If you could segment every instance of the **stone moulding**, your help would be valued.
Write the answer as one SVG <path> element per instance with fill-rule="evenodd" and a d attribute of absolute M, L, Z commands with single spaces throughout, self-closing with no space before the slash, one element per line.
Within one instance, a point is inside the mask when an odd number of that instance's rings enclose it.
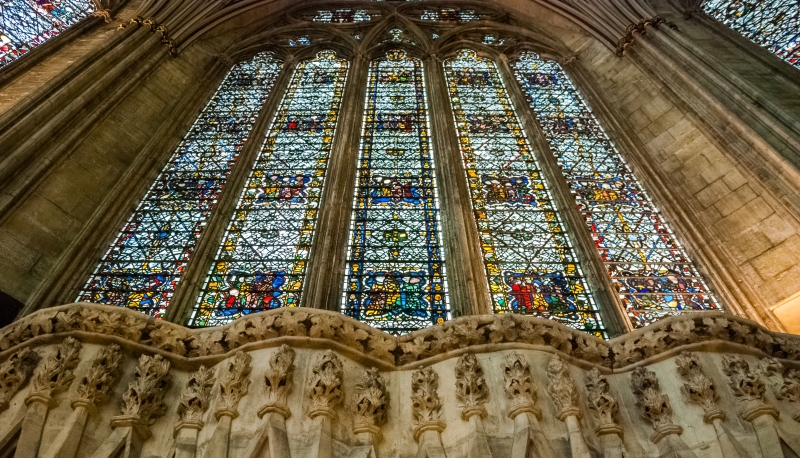
<path fill-rule="evenodd" d="M 383 370 L 412 369 L 467 352 L 476 353 L 516 348 L 536 348 L 558 353 L 573 363 L 587 368 L 598 367 L 606 373 L 619 369 L 631 369 L 648 361 L 659 360 L 680 352 L 706 346 L 755 355 L 776 358 L 789 368 L 800 368 L 800 336 L 772 332 L 748 320 L 719 312 L 697 312 L 666 318 L 654 324 L 608 341 L 604 341 L 552 321 L 517 315 L 484 315 L 464 317 L 400 337 L 395 337 L 335 312 L 300 308 L 278 309 L 246 316 L 228 325 L 214 328 L 192 329 L 160 320 L 123 308 L 84 303 L 77 303 L 37 311 L 0 330 L 0 362 L 18 350 L 48 342 L 58 342 L 70 336 L 84 342 L 115 343 L 130 349 L 160 354 L 177 367 L 195 370 L 202 364 L 210 365 L 232 356 L 236 351 L 279 346 L 286 343 L 314 348 L 333 348 L 352 358 Z"/>

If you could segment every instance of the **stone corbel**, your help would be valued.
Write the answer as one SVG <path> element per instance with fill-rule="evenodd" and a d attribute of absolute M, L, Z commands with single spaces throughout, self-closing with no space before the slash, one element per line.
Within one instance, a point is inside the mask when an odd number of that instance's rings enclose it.
<path fill-rule="evenodd" d="M 411 393 L 414 437 L 419 444 L 416 458 L 446 458 L 441 439 L 441 432 L 446 428 L 446 423 L 441 420 L 443 403 L 437 392 L 438 384 L 438 374 L 430 367 L 424 367 L 412 373 L 412 395 Z"/>
<path fill-rule="evenodd" d="M 338 356 L 332 350 L 328 350 L 318 357 L 312 369 L 312 374 L 307 391 L 310 402 L 308 415 L 315 423 L 312 441 L 312 447 L 309 458 L 333 458 L 332 439 L 332 422 L 336 415 L 335 409 L 342 403 L 344 396 L 342 388 L 343 365 Z"/>
<path fill-rule="evenodd" d="M 508 415 L 514 421 L 515 427 L 511 458 L 526 458 L 530 457 L 543 458 L 553 458 L 557 457 L 544 434 L 539 423 L 542 417 L 541 409 L 536 406 L 537 392 L 533 382 L 529 365 L 523 356 L 516 351 L 506 356 L 503 370 L 504 380 L 504 388 L 507 398 L 511 400 Z"/>
<path fill-rule="evenodd" d="M 232 421 L 239 416 L 238 405 L 242 397 L 247 394 L 250 382 L 249 375 L 251 371 L 251 364 L 252 356 L 239 350 L 228 364 L 228 369 L 219 382 L 219 402 L 215 414 L 218 423 L 203 455 L 207 458 L 224 458 L 228 456 L 228 451 Z"/>
<path fill-rule="evenodd" d="M 76 388 L 74 397 L 71 404 L 73 412 L 60 432 L 40 458 L 75 458 L 89 415 L 97 413 L 97 407 L 108 399 L 111 391 L 119 379 L 122 356 L 120 346 L 113 344 L 99 351 L 86 374 L 82 377 Z"/>
<path fill-rule="evenodd" d="M 718 396 L 714 382 L 702 372 L 702 367 L 696 354 L 688 352 L 683 352 L 675 360 L 679 373 L 685 381 L 682 387 L 682 392 L 689 403 L 699 405 L 703 410 L 704 414 L 703 419 L 705 423 L 713 425 L 721 451 L 725 457 L 738 458 L 747 458 L 746 454 L 734 437 L 730 435 L 722 422 L 726 417 L 725 412 L 715 404 Z"/>
<path fill-rule="evenodd" d="M 752 373 L 748 363 L 740 355 L 725 355 L 722 360 L 722 370 L 729 378 L 729 385 L 734 395 L 739 400 L 741 408 L 740 415 L 742 419 L 752 423 L 755 429 L 761 451 L 764 457 L 784 457 L 776 422 L 780 413 L 777 408 L 766 403 L 764 399 L 766 388 L 765 384 L 761 378 Z"/>
<path fill-rule="evenodd" d="M 568 432 L 572 458 L 590 458 L 591 455 L 582 433 L 580 423 L 581 412 L 578 406 L 578 393 L 576 385 L 569 372 L 569 366 L 558 356 L 554 356 L 548 365 L 547 371 L 549 380 L 548 391 L 559 412 L 558 419 L 566 424 Z"/>
<path fill-rule="evenodd" d="M 455 367 L 456 385 L 456 397 L 462 409 L 461 418 L 470 424 L 469 442 L 467 456 L 471 458 L 487 457 L 491 458 L 492 454 L 488 444 L 483 419 L 487 415 L 485 404 L 488 400 L 489 394 L 486 384 L 483 370 L 474 354 L 468 353 L 461 356 L 458 360 Z"/>
<path fill-rule="evenodd" d="M 290 458 L 289 441 L 286 426 L 286 419 L 292 415 L 287 403 L 287 398 L 292 388 L 293 380 L 295 351 L 283 344 L 269 359 L 269 366 L 265 374 L 265 393 L 266 403 L 259 409 L 258 416 L 263 420 L 263 426 L 258 438 L 254 441 L 252 449 L 247 452 L 246 458 L 259 458 L 263 456 L 268 456 L 272 458 Z"/>
<path fill-rule="evenodd" d="M 0 367 L 0 414 L 8 409 L 12 399 L 27 383 L 40 360 L 39 354 L 29 348 L 24 348 L 11 355 Z M 12 446 L 20 431 L 26 413 L 24 409 L 19 409 L 13 419 L 4 421 L 2 432 L 0 436 L 0 452 L 4 452 Z"/>
<path fill-rule="evenodd" d="M 54 396 L 59 392 L 66 390 L 74 379 L 73 370 L 78 364 L 80 360 L 79 356 L 81 344 L 76 340 L 68 336 L 56 349 L 55 353 L 49 356 L 35 371 L 32 380 L 32 388 L 25 400 L 27 408 L 15 454 L 15 458 L 38 458 L 43 431 L 49 410 L 57 405 Z"/>
<path fill-rule="evenodd" d="M 106 23 L 110 23 L 113 18 L 112 13 L 110 9 L 106 8 L 101 0 L 92 0 L 95 10 L 92 15 L 96 17 L 102 17 Z"/>
<path fill-rule="evenodd" d="M 615 419 L 619 409 L 617 400 L 609 392 L 609 385 L 606 377 L 596 368 L 594 368 L 585 375 L 585 384 L 587 391 L 588 406 L 596 422 L 595 433 L 599 437 L 603 451 L 604 458 L 621 458 L 627 455 L 622 439 L 623 431 Z"/>
<path fill-rule="evenodd" d="M 356 384 L 355 391 L 355 399 L 352 406 L 355 417 L 353 432 L 357 435 L 357 440 L 361 445 L 354 448 L 349 458 L 376 458 L 376 453 L 373 445 L 379 440 L 381 427 L 387 422 L 388 395 L 385 381 L 376 367 L 366 370 Z"/>
<path fill-rule="evenodd" d="M 637 405 L 641 408 L 642 418 L 651 423 L 654 430 L 650 437 L 650 441 L 658 445 L 660 457 L 678 457 L 687 458 L 696 456 L 683 441 L 680 437 L 683 431 L 682 427 L 672 423 L 672 410 L 668 395 L 662 394 L 656 374 L 644 367 L 637 367 L 631 375 L 631 386 Z"/>
<path fill-rule="evenodd" d="M 196 455 L 198 435 L 205 424 L 202 419 L 203 415 L 208 408 L 211 393 L 215 380 L 213 372 L 202 365 L 198 371 L 192 374 L 180 398 L 178 407 L 179 421 L 176 425 L 174 431 L 176 449 L 174 458 L 194 458 Z"/>
<path fill-rule="evenodd" d="M 163 402 L 167 387 L 171 378 L 169 373 L 170 363 L 159 355 L 152 356 L 142 355 L 139 359 L 135 372 L 134 381 L 129 384 L 127 391 L 123 393 L 121 415 L 111 418 L 112 432 L 90 458 L 137 458 L 141 456 L 142 444 L 152 436 L 150 428 L 157 418 L 164 415 L 166 411 L 166 407 Z"/>

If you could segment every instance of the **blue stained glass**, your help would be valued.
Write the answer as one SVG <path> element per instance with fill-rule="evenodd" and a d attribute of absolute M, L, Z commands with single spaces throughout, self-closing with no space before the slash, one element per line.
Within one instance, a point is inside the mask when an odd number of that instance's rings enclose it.
<path fill-rule="evenodd" d="M 281 63 L 269 53 L 262 53 L 250 60 L 237 64 L 229 73 L 135 211 L 82 290 L 77 300 L 129 307 L 156 317 L 163 315 L 186 266 L 214 208 L 232 167 L 236 161 L 264 102 L 281 68 Z"/>
<path fill-rule="evenodd" d="M 796 0 L 708 0 L 703 3 L 703 11 L 714 18 L 724 23 L 756 43 L 768 49 L 772 52 L 793 65 L 800 68 L 800 1 Z"/>
<path fill-rule="evenodd" d="M 225 324 L 245 314 L 276 308 L 299 305 L 321 197 L 348 69 L 347 61 L 336 58 L 334 51 L 321 51 L 315 59 L 300 62 L 296 70 L 239 202 L 222 244 L 211 268 L 191 324 L 198 326 L 213 326 Z"/>
<path fill-rule="evenodd" d="M 89 16 L 95 12 L 95 6 L 91 0 L 0 0 L 0 68 L 23 56 L 33 49 Z"/>
<path fill-rule="evenodd" d="M 358 168 L 358 180 L 351 225 L 347 277 L 345 283 L 343 313 L 393 334 L 402 334 L 449 320 L 444 255 L 441 243 L 439 212 L 433 160 L 431 151 L 422 62 L 394 49 L 384 58 L 373 61 L 370 67 L 366 109 Z"/>
<path fill-rule="evenodd" d="M 684 311 L 717 309 L 718 305 L 697 270 L 664 221 L 659 212 L 558 63 L 542 59 L 533 52 L 525 52 L 514 65 L 516 77 L 526 93 L 544 131 L 546 137 L 591 232 L 597 248 L 635 327 L 645 326 L 664 316 Z"/>
<path fill-rule="evenodd" d="M 477 57 L 474 51 L 462 50 L 457 57 L 446 60 L 444 66 L 461 147 L 492 300 L 495 313 L 518 313 L 556 320 L 574 328 L 603 337 L 605 333 L 597 308 L 589 293 L 581 268 L 565 232 L 538 165 L 494 63 L 488 59 Z"/>

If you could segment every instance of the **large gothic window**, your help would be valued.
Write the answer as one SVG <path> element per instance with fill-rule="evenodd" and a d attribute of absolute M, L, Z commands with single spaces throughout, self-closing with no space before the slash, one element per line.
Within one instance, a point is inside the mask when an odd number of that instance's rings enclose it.
<path fill-rule="evenodd" d="M 367 99 L 358 167 L 357 187 L 353 210 L 347 264 L 348 272 L 345 286 L 344 313 L 395 334 L 408 332 L 445 321 L 449 317 L 444 257 L 441 241 L 438 198 L 430 143 L 426 96 L 423 81 L 423 64 L 417 59 L 406 56 L 404 51 L 396 50 L 370 64 Z"/>
<path fill-rule="evenodd" d="M 486 272 L 495 313 L 515 312 L 556 320 L 575 328 L 603 336 L 603 326 L 594 301 L 590 295 L 581 269 L 527 139 L 494 63 L 488 59 L 477 57 L 474 51 L 465 50 L 444 63 L 453 111 L 460 140 L 462 156 L 471 195 L 474 215 L 480 237 Z"/>
<path fill-rule="evenodd" d="M 297 68 L 239 202 L 205 284 L 192 324 L 202 326 L 224 324 L 244 314 L 280 307 L 299 305 L 328 163 L 348 69 L 348 62 L 336 57 L 332 51 L 321 51 L 314 60 L 302 61 Z"/>
<path fill-rule="evenodd" d="M 94 13 L 95 9 L 93 1 L 89 0 L 51 0 L 47 1 L 33 0 L 2 0 L 0 4 L 0 69 L 28 53 L 35 48 Z"/>
<path fill-rule="evenodd" d="M 634 327 L 645 326 L 666 315 L 682 311 L 717 309 L 717 305 L 696 268 L 663 220 L 659 212 L 558 63 L 542 59 L 533 52 L 524 52 L 514 65 L 516 77 L 527 96 L 580 210 L 592 234 L 596 246 Z"/>
<path fill-rule="evenodd" d="M 718 20 L 726 24 L 754 42 L 768 49 L 772 52 L 793 65 L 800 68 L 800 3 L 796 0 L 706 0 L 703 5 L 703 11 Z"/>
<path fill-rule="evenodd" d="M 123 228 L 76 300 L 129 307 L 156 317 L 163 316 L 187 264 L 217 202 L 233 165 L 236 161 L 252 127 L 281 67 L 281 63 L 268 53 L 262 53 L 250 60 L 236 65 L 229 73 L 135 211 Z"/>

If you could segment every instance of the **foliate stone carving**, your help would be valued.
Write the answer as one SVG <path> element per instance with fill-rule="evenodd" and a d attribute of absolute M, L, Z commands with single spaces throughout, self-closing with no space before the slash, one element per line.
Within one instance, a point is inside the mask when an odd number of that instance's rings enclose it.
<path fill-rule="evenodd" d="M 622 430 L 616 421 L 616 416 L 619 410 L 619 406 L 617 400 L 610 395 L 608 382 L 605 376 L 601 374 L 597 368 L 594 368 L 585 375 L 585 384 L 587 391 L 588 406 L 594 417 L 597 423 L 595 430 L 597 435 L 600 436 L 607 434 L 621 434 Z"/>
<path fill-rule="evenodd" d="M 429 430 L 444 431 L 445 424 L 441 419 L 443 403 L 437 392 L 438 384 L 438 374 L 430 367 L 423 367 L 416 371 L 412 375 L 412 392 L 411 396 L 414 431 L 415 440 L 419 440 L 420 435 L 424 432 Z"/>
<path fill-rule="evenodd" d="M 729 378 L 729 384 L 734 395 L 739 399 L 742 404 L 742 418 L 747 421 L 751 421 L 756 418 L 763 415 L 770 415 L 777 418 L 779 413 L 777 409 L 764 403 L 764 394 L 766 390 L 765 384 L 758 376 L 751 372 L 749 365 L 740 355 L 725 355 L 722 359 L 722 367 L 723 371 Z"/>
<path fill-rule="evenodd" d="M 329 349 L 324 354 L 319 355 L 312 369 L 312 376 L 309 382 L 308 389 L 308 395 L 311 401 L 311 404 L 308 415 L 312 418 L 319 416 L 326 416 L 332 419 L 335 415 L 335 409 L 343 400 L 342 382 L 343 366 L 341 361 L 337 355 Z"/>
<path fill-rule="evenodd" d="M 558 416 L 559 420 L 563 421 L 570 416 L 580 417 L 580 411 L 578 407 L 578 394 L 576 385 L 570 374 L 569 367 L 559 356 L 554 356 L 548 365 L 547 371 L 549 380 L 548 391 L 559 412 Z"/>
<path fill-rule="evenodd" d="M 120 364 L 122 360 L 122 353 L 119 345 L 113 344 L 100 350 L 92 362 L 91 366 L 81 379 L 76 387 L 76 395 L 71 407 L 84 406 L 90 409 L 95 408 L 110 397 L 110 392 L 118 380 L 121 372 Z"/>
<path fill-rule="evenodd" d="M 652 424 L 654 431 L 650 438 L 652 442 L 657 443 L 666 436 L 673 434 L 682 434 L 682 427 L 672 424 L 672 410 L 668 396 L 661 393 L 658 380 L 655 373 L 643 367 L 638 367 L 633 372 L 631 376 L 631 384 L 632 390 L 637 402 L 641 409 L 643 418 Z"/>
<path fill-rule="evenodd" d="M 777 399 L 789 401 L 794 406 L 793 420 L 800 422 L 800 371 L 793 369 L 786 370 L 784 366 L 780 362 L 773 358 L 764 358 L 759 363 L 762 372 L 768 378 L 770 387 Z"/>
<path fill-rule="evenodd" d="M 704 422 L 711 424 L 716 419 L 725 419 L 725 412 L 716 405 L 716 401 L 718 396 L 714 382 L 702 372 L 702 367 L 696 354 L 688 352 L 682 352 L 675 360 L 678 372 L 685 381 L 681 388 L 684 395 L 690 403 L 701 406 L 704 412 Z"/>
<path fill-rule="evenodd" d="M 166 409 L 163 403 L 165 392 L 171 378 L 169 373 L 170 363 L 159 355 L 152 356 L 142 355 L 139 359 L 135 370 L 134 379 L 129 385 L 122 398 L 123 403 L 121 411 L 122 416 L 115 417 L 113 424 L 124 426 L 134 423 L 141 426 L 148 426 L 153 424 L 157 417 L 165 415 Z"/>
<path fill-rule="evenodd" d="M 10 402 L 13 397 L 28 381 L 35 368 L 39 362 L 40 358 L 39 354 L 35 351 L 28 348 L 24 348 L 11 355 L 9 358 L 0 365 L 0 413 L 8 409 Z"/>
<path fill-rule="evenodd" d="M 33 375 L 31 392 L 25 402 L 36 400 L 51 404 L 54 394 L 67 388 L 74 378 L 73 370 L 80 361 L 79 355 L 81 347 L 81 343 L 71 337 L 67 337 L 56 349 L 55 353 L 51 354 L 36 370 Z"/>
<path fill-rule="evenodd" d="M 530 371 L 530 366 L 522 355 L 515 351 L 506 356 L 504 368 L 504 388 L 507 396 L 511 401 L 508 416 L 513 419 L 518 415 L 525 412 L 534 414 L 538 420 L 542 418 L 541 410 L 536 406 L 537 394 Z"/>
<path fill-rule="evenodd" d="M 219 404 L 215 413 L 217 419 L 223 416 L 228 416 L 232 418 L 238 417 L 238 405 L 240 401 L 248 392 L 250 382 L 249 375 L 251 371 L 251 366 L 252 356 L 239 350 L 228 364 L 226 372 L 219 382 Z"/>
<path fill-rule="evenodd" d="M 386 422 L 388 398 L 385 381 L 379 372 L 377 368 L 371 368 L 366 370 L 362 376 L 358 381 L 355 388 L 355 401 L 353 406 L 355 415 L 355 426 L 354 431 L 356 434 L 363 433 L 370 433 L 374 435 L 378 434 L 381 426 Z"/>
<path fill-rule="evenodd" d="M 204 412 L 208 409 L 212 389 L 215 382 L 214 372 L 202 365 L 197 372 L 191 374 L 186 386 L 181 394 L 179 403 L 178 412 L 180 418 L 180 422 L 177 427 L 191 427 L 197 429 L 201 429 L 203 425 L 202 417 Z"/>
<path fill-rule="evenodd" d="M 284 343 L 269 359 L 269 366 L 265 374 L 266 398 L 267 401 L 258 413 L 259 417 L 263 417 L 266 413 L 275 412 L 281 414 L 285 419 L 292 415 L 287 405 L 287 396 L 291 391 L 293 383 L 294 362 L 295 352 Z"/>
<path fill-rule="evenodd" d="M 462 419 L 467 420 L 474 415 L 485 416 L 486 412 L 484 404 L 488 401 L 488 389 L 485 382 L 483 370 L 474 354 L 467 353 L 461 356 L 458 360 L 455 367 L 456 383 L 456 397 L 462 408 Z"/>

